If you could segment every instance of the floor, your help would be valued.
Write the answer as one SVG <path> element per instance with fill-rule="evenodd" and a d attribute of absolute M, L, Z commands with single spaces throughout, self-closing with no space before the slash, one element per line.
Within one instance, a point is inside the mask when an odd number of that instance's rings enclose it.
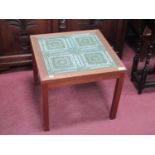
<path fill-rule="evenodd" d="M 114 88 L 115 80 L 108 80 L 99 82 L 95 82 L 87 84 L 83 84 L 52 89 L 51 88 L 49 97 L 50 115 L 50 126 L 51 130 L 45 133 L 42 129 L 41 114 L 41 104 L 40 87 L 34 85 L 33 78 L 32 70 L 0 74 L 0 134 L 4 135 L 34 134 L 39 134 L 64 135 L 69 134 L 94 135 L 103 134 L 101 135 L 110 134 L 114 135 L 131 134 L 146 134 L 150 135 L 155 134 L 155 103 L 154 99 L 155 95 L 155 88 L 146 89 L 141 95 L 138 95 L 136 90 L 130 79 L 130 74 L 132 61 L 134 53 L 132 49 L 126 45 L 124 49 L 123 61 L 128 70 L 126 74 L 124 87 L 116 120 L 109 120 L 108 117 Z"/>

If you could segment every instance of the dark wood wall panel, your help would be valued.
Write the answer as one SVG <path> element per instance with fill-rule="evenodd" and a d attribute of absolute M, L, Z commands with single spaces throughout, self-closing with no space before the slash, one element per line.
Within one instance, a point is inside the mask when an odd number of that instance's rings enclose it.
<path fill-rule="evenodd" d="M 51 24 L 51 20 L 45 20 L 25 19 L 6 19 L 4 20 L 0 20 L 0 68 L 1 70 L 5 69 L 9 69 L 11 67 L 16 66 L 31 65 L 31 49 L 30 38 L 29 38 L 31 34 L 36 34 L 47 33 L 51 32 L 52 28 Z"/>
<path fill-rule="evenodd" d="M 111 20 L 103 19 L 58 19 L 60 20 L 56 19 L 51 20 L 47 19 L 8 19 L 2 20 L 0 20 L 0 70 L 9 69 L 10 67 L 26 65 L 31 65 L 31 47 L 30 40 L 29 36 L 32 34 L 39 34 L 56 32 L 71 31 L 79 30 L 94 29 L 100 29 L 110 43 L 114 48 L 114 49 L 121 58 L 122 54 L 122 51 L 123 47 L 127 21 L 125 20 L 115 20 L 109 19 Z"/>
<path fill-rule="evenodd" d="M 37 20 L 33 19 L 27 20 L 18 19 L 20 20 L 14 19 L 16 20 L 1 20 L 0 23 L 0 29 L 1 33 L 0 42 L 1 42 L 0 47 L 0 55 L 4 55 L 19 54 L 23 54 L 30 53 L 31 49 L 29 36 L 32 34 L 47 33 L 51 32 L 50 29 L 50 27 L 49 20 Z"/>
<path fill-rule="evenodd" d="M 113 47 L 114 49 L 121 58 L 122 54 L 123 48 L 124 43 L 127 26 L 127 20 L 109 19 L 72 19 L 68 20 L 61 20 L 59 26 L 59 31 L 74 31 L 79 30 L 96 29 L 100 29 L 100 30 L 104 35 L 109 42 Z"/>

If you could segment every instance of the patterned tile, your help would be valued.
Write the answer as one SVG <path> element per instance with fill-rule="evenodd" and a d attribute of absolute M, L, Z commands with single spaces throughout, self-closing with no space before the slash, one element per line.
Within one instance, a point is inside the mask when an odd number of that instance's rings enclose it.
<path fill-rule="evenodd" d="M 43 37 L 39 39 L 39 43 L 46 67 L 47 70 L 49 75 L 54 75 L 64 73 L 74 72 L 79 71 L 96 69 L 99 68 L 112 67 L 116 66 L 115 62 L 113 61 L 111 57 L 108 53 L 100 40 L 94 32 L 89 33 L 77 34 L 64 35 L 60 37 L 53 36 L 47 37 Z"/>
<path fill-rule="evenodd" d="M 79 46 L 80 47 L 87 46 L 91 46 L 96 45 L 96 43 L 92 37 L 86 36 L 88 37 L 79 37 L 75 38 L 77 43 Z"/>
<path fill-rule="evenodd" d="M 87 53 L 85 54 L 84 55 L 86 60 L 89 65 L 94 65 L 99 64 L 106 63 L 106 60 L 101 53 Z"/>
<path fill-rule="evenodd" d="M 47 64 L 45 65 L 48 66 L 48 71 L 51 73 L 58 73 L 56 74 L 61 73 L 68 72 L 77 70 L 78 68 L 78 67 L 75 62 L 73 56 L 74 55 L 69 54 L 71 55 L 67 54 L 69 55 L 52 56 L 52 55 L 46 57 L 45 59 Z"/>
<path fill-rule="evenodd" d="M 62 50 L 69 49 L 70 48 L 67 43 L 65 39 L 61 38 L 41 38 L 39 44 L 40 42 L 41 49 L 43 53 L 48 52 L 54 52 L 58 50 Z"/>

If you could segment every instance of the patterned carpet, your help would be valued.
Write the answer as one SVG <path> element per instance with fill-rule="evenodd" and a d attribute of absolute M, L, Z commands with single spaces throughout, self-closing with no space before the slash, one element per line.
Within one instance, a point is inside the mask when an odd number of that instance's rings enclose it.
<path fill-rule="evenodd" d="M 62 87 L 60 88 L 51 89 L 49 93 L 50 117 L 50 126 L 51 130 L 45 133 L 42 129 L 41 116 L 41 99 L 39 86 L 34 86 L 32 70 L 0 74 L 0 134 L 53 134 L 51 135 L 59 134 L 63 135 L 68 134 L 134 134 L 155 134 L 155 104 L 154 100 L 155 92 L 155 88 L 145 89 L 142 95 L 138 95 L 136 89 L 130 81 L 130 75 L 133 52 L 128 46 L 125 46 L 123 60 L 128 70 L 126 74 L 126 78 L 118 112 L 117 118 L 114 120 L 109 120 L 108 116 L 111 103 L 115 80 L 102 81 L 93 83 Z"/>

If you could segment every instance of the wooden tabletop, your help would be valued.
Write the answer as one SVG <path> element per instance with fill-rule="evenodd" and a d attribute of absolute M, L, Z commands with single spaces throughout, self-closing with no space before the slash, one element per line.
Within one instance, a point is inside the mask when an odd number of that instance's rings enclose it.
<path fill-rule="evenodd" d="M 40 77 L 41 81 L 45 81 L 72 77 L 76 77 L 86 75 L 93 75 L 102 73 L 121 72 L 127 70 L 115 52 L 111 47 L 103 35 L 99 30 L 88 30 L 86 31 L 77 31 L 71 32 L 55 33 L 35 35 L 31 35 L 31 40 L 33 51 Z"/>

